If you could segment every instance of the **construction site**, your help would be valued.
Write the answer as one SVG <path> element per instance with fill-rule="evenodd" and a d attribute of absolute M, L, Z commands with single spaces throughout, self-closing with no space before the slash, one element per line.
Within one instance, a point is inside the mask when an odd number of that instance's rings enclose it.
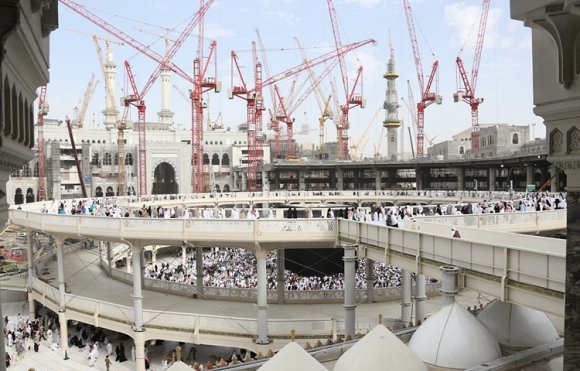
<path fill-rule="evenodd" d="M 431 104 L 442 105 L 443 97 L 439 91 L 439 60 L 433 59 L 428 74 L 424 74 L 421 53 L 415 27 L 416 20 L 408 0 L 401 1 L 415 68 L 419 97 L 414 97 L 411 79 L 407 79 L 405 97 L 399 97 L 397 86 L 399 75 L 390 31 L 388 47 L 382 46 L 387 61 L 383 77 L 384 100 L 381 106 L 370 108 L 371 115 L 367 122 L 352 124 L 352 114 L 367 106 L 367 97 L 363 92 L 363 63 L 352 69 L 351 56 L 377 43 L 373 37 L 345 44 L 339 14 L 332 0 L 326 1 L 329 22 L 328 29 L 335 44 L 313 58 L 312 47 L 304 48 L 298 36 L 288 42 L 295 43 L 294 54 L 300 53 L 300 63 L 279 72 L 267 64 L 273 50 L 265 47 L 259 30 L 255 29 L 250 49 L 228 52 L 230 76 L 218 78 L 218 41 L 205 38 L 205 14 L 212 11 L 213 0 L 203 0 L 185 25 L 165 25 L 166 33 L 132 28 L 132 34 L 86 6 L 72 0 L 60 0 L 61 12 L 74 12 L 78 28 L 87 23 L 103 31 L 97 34 L 71 28 L 61 31 L 78 36 L 84 42 L 93 44 L 100 69 L 92 74 L 83 94 L 69 116 L 54 118 L 49 110 L 50 89 L 45 86 L 39 90 L 35 116 L 36 158 L 12 175 L 7 187 L 10 201 L 16 204 L 48 199 L 155 194 L 248 191 L 259 191 L 272 189 L 266 169 L 278 163 L 365 161 L 410 162 L 428 159 L 474 159 L 495 157 L 523 150 L 543 153 L 546 144 L 530 139 L 530 125 L 479 124 L 478 108 L 484 100 L 475 93 L 491 0 L 482 1 L 474 28 L 477 32 L 470 74 L 460 56 L 455 57 L 457 84 L 452 100 L 467 103 L 471 126 L 456 132 L 450 140 L 433 142 L 439 135 L 426 136 L 425 111 Z M 247 114 L 235 124 L 227 123 L 212 105 L 213 97 L 226 95 L 230 100 L 245 100 Z M 134 75 L 131 61 L 115 61 L 114 50 L 130 48 L 156 64 L 147 81 Z M 186 41 L 193 38 L 197 40 L 192 73 L 172 61 Z M 178 105 L 190 107 L 190 124 L 176 123 L 171 98 L 172 91 L 184 99 Z M 104 92 L 105 99 L 101 117 L 86 117 L 95 92 Z M 153 122 L 145 101 L 151 97 L 152 87 L 160 90 L 161 105 Z M 147 34 L 161 40 L 163 51 L 139 40 Z M 305 115 L 316 115 L 315 124 L 298 126 L 302 109 Z M 312 144 L 301 140 L 306 134 L 318 138 Z M 404 122 L 401 104 L 411 119 Z M 481 127 L 488 127 L 487 136 L 481 137 Z M 181 78 L 181 82 L 172 82 L 173 77 Z M 120 80 L 124 85 L 119 94 Z"/>

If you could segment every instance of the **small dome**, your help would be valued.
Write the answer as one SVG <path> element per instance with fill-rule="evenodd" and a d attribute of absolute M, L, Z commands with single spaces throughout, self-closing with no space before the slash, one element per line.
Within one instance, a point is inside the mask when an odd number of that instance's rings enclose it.
<path fill-rule="evenodd" d="M 498 300 L 495 300 L 490 303 L 478 314 L 477 318 L 490 332 L 501 346 L 514 349 L 534 347 L 558 339 L 559 335 L 553 324 L 545 313 L 524 306 Z"/>
<path fill-rule="evenodd" d="M 296 342 L 291 342 L 286 345 L 269 360 L 260 367 L 257 371 L 293 371 L 297 370 L 320 371 L 327 371 L 327 369 L 319 363 L 301 347 Z"/>
<path fill-rule="evenodd" d="M 426 320 L 417 330 L 409 342 L 409 348 L 419 356 L 426 364 L 448 369 L 466 369 L 502 357 L 499 347 L 493 336 L 465 309 L 456 302 L 443 307 L 435 314 Z"/>
<path fill-rule="evenodd" d="M 400 340 L 382 325 L 378 325 L 341 356 L 336 363 L 333 369 L 335 371 L 349 371 L 353 370 L 380 371 L 385 370 L 388 363 L 388 369 L 406 371 L 426 371 L 427 369 L 423 362 Z"/>

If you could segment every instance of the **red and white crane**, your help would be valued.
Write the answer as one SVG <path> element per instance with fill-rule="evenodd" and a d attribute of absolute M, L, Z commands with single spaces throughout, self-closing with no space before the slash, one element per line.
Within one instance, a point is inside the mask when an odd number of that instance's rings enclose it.
<path fill-rule="evenodd" d="M 456 93 L 454 93 L 454 101 L 457 102 L 461 100 L 468 104 L 471 109 L 472 126 L 471 141 L 472 144 L 471 149 L 473 157 L 478 157 L 480 149 L 480 131 L 478 117 L 478 107 L 485 99 L 476 97 L 476 86 L 482 51 L 490 4 L 490 0 L 483 0 L 480 22 L 473 63 L 471 74 L 471 81 L 468 77 L 462 60 L 460 56 L 456 57 L 456 62 L 458 70 L 463 86 L 459 87 Z"/>
<path fill-rule="evenodd" d="M 299 65 L 288 69 L 262 81 L 262 66 L 257 57 L 256 45 L 252 42 L 254 75 L 254 88 L 248 88 L 242 74 L 239 62 L 235 51 L 231 51 L 231 87 L 228 93 L 230 100 L 236 96 L 247 101 L 247 107 L 248 147 L 248 191 L 252 192 L 258 190 L 258 186 L 257 182 L 258 176 L 257 170 L 260 165 L 263 158 L 262 150 L 260 147 L 263 136 L 262 129 L 262 111 L 264 111 L 262 89 L 265 87 L 287 78 L 295 75 L 312 67 L 338 57 L 344 57 L 345 54 L 353 50 L 370 43 L 375 43 L 375 39 L 368 39 L 363 41 L 352 43 L 342 47 L 337 50 L 322 55 L 309 61 L 305 61 Z M 234 86 L 234 70 L 239 80 L 241 85 Z"/>
<path fill-rule="evenodd" d="M 336 54 L 340 68 L 345 97 L 345 102 L 341 107 L 341 113 L 338 126 L 338 159 L 348 159 L 348 154 L 349 148 L 348 144 L 349 116 L 349 111 L 353 108 L 359 106 L 364 109 L 365 103 L 362 96 L 362 66 L 357 70 L 357 74 L 351 89 L 349 91 L 349 85 L 348 74 L 346 68 L 346 64 L 344 60 L 344 55 L 339 52 L 342 46 L 336 13 L 332 0 L 327 0 L 329 11 L 335 42 Z M 361 93 L 354 93 L 360 81 Z"/>
<path fill-rule="evenodd" d="M 194 78 L 170 61 L 196 26 L 203 21 L 204 15 L 215 0 L 200 0 L 200 7 L 188 23 L 180 35 L 175 41 L 170 49 L 162 56 L 145 45 L 91 12 L 86 7 L 71 0 L 59 0 L 61 3 L 122 41 L 158 63 L 155 69 L 141 91 L 136 90 L 136 84 L 133 89 L 133 94 L 127 97 L 125 104 L 130 104 L 138 108 L 138 115 L 139 151 L 138 155 L 139 161 L 139 194 L 147 194 L 146 152 L 145 129 L 145 117 L 146 107 L 143 99 L 164 68 L 172 71 L 194 85 L 192 92 L 200 92 L 195 81 L 199 81 L 199 72 L 196 79 L 196 62 L 194 60 Z M 192 127 L 192 156 L 198 154 L 203 147 L 202 143 L 194 142 L 200 139 L 199 133 L 195 135 L 196 128 Z M 198 111 L 193 109 L 196 104 L 192 93 L 192 125 L 201 122 L 203 115 L 198 119 Z M 199 169 L 203 170 L 202 164 L 198 165 L 192 157 L 192 165 L 194 176 L 203 178 L 203 171 L 199 175 Z M 130 72 L 130 67 L 126 61 L 126 69 Z M 119 153 L 119 158 L 124 157 L 124 153 Z M 119 184 L 120 189 L 126 185 Z M 198 101 L 201 102 L 201 94 Z"/>
<path fill-rule="evenodd" d="M 441 104 L 443 98 L 438 93 L 438 85 L 436 82 L 436 92 L 431 92 L 432 85 L 438 74 L 438 60 L 434 61 L 427 83 L 425 85 L 420 52 L 416 36 L 412 11 L 408 0 L 403 0 L 410 39 L 414 57 L 418 82 L 420 90 L 421 98 L 417 105 L 417 138 L 416 142 L 417 150 L 417 158 L 425 157 L 424 148 L 424 128 L 425 124 L 424 115 L 425 108 L 434 103 Z"/>
<path fill-rule="evenodd" d="M 45 172 L 44 135 L 44 116 L 48 115 L 49 106 L 46 100 L 46 86 L 42 86 L 39 88 L 38 101 L 37 128 L 37 148 L 38 152 L 37 156 L 38 166 L 38 189 L 37 193 L 38 201 L 42 201 L 46 199 Z"/>

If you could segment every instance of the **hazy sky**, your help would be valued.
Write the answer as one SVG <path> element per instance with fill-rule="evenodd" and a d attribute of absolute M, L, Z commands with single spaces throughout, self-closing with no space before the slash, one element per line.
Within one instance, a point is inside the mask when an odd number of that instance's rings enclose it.
<path fill-rule="evenodd" d="M 206 56 L 210 38 L 217 41 L 218 78 L 223 84 L 222 93 L 209 95 L 209 114 L 214 120 L 220 113 L 224 124 L 235 130 L 246 118 L 245 101 L 239 99 L 229 100 L 226 93 L 231 84 L 231 51 L 236 50 L 248 86 L 253 88 L 251 42 L 256 39 L 255 29 L 259 29 L 267 55 L 267 64 L 272 75 L 302 63 L 294 38 L 298 37 L 310 58 L 331 51 L 334 41 L 326 0 L 216 0 L 205 16 Z M 382 77 L 389 54 L 389 32 L 391 37 L 400 77 L 397 81 L 399 96 L 407 99 L 407 79 L 411 82 L 415 98 L 420 96 L 402 0 L 334 0 L 343 45 L 372 37 L 378 44 L 365 46 L 347 55 L 346 64 L 350 79 L 354 78 L 358 66 L 363 65 L 363 95 L 367 102 L 366 108 L 350 110 L 351 143 L 357 143 L 370 124 L 364 153 L 370 154 L 381 139 L 386 83 Z M 425 116 L 425 135 L 437 143 L 472 125 L 468 104 L 453 102 L 453 93 L 458 87 L 455 60 L 464 45 L 461 55 L 469 74 L 472 65 L 481 4 L 481 0 L 411 0 L 425 79 L 436 57 L 439 61 L 439 89 L 444 104 L 428 106 Z M 510 19 L 508 0 L 492 0 L 485 39 L 476 94 L 485 99 L 479 110 L 480 123 L 535 124 L 535 136 L 545 136 L 542 121 L 532 113 L 531 31 L 521 23 Z M 51 35 L 50 81 L 46 95 L 52 109 L 48 118 L 63 119 L 67 114 L 71 117 L 93 72 L 100 83 L 88 109 L 84 124 L 88 127 L 101 125 L 104 105 L 104 85 L 93 41 L 89 35 L 106 36 L 106 32 L 60 3 L 59 8 L 59 29 Z M 77 0 L 96 14 L 162 55 L 164 51 L 164 40 L 152 34 L 163 34 L 165 29 L 182 29 L 199 7 L 199 1 L 105 0 L 96 2 Z M 116 97 L 122 96 L 125 83 L 123 62 L 129 59 L 138 85 L 140 89 L 155 68 L 155 62 L 128 46 L 111 45 L 118 67 Z M 318 143 L 317 119 L 321 111 L 312 95 L 295 112 L 295 131 L 309 130 L 308 134 L 297 135 L 298 142 Z M 175 122 L 182 128 L 191 128 L 190 104 L 172 87 L 171 102 Z M 197 46 L 197 27 L 172 60 L 183 70 L 190 73 Z M 155 121 L 160 107 L 160 85 L 158 81 L 146 95 L 147 121 Z M 191 87 L 181 77 L 173 76 L 172 83 L 185 92 Z M 333 74 L 338 82 L 339 102 L 344 102 L 340 71 L 337 67 Z M 401 99 L 400 117 L 408 124 L 411 120 L 409 112 Z M 279 83 L 281 92 L 288 92 L 292 77 Z M 336 130 L 329 121 L 326 131 L 327 138 L 335 138 Z M 328 78 L 320 85 L 325 95 L 330 93 L 330 84 Z M 268 88 L 264 92 L 267 107 L 272 107 Z M 306 78 L 304 74 L 297 77 L 297 86 Z M 88 35 L 80 34 L 69 30 L 85 31 Z M 136 120 L 136 109 L 130 114 Z M 267 110 L 264 116 L 265 125 L 268 118 Z M 170 37 L 177 38 L 177 32 Z"/>

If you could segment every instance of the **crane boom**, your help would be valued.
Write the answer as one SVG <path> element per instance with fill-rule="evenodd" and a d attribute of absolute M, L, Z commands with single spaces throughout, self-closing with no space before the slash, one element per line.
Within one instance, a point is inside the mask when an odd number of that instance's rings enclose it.
<path fill-rule="evenodd" d="M 88 106 L 93 95 L 95 91 L 99 81 L 95 81 L 95 76 L 93 73 L 84 93 L 80 108 L 78 108 L 77 119 L 77 127 L 82 128 L 84 124 L 84 120 Z"/>

